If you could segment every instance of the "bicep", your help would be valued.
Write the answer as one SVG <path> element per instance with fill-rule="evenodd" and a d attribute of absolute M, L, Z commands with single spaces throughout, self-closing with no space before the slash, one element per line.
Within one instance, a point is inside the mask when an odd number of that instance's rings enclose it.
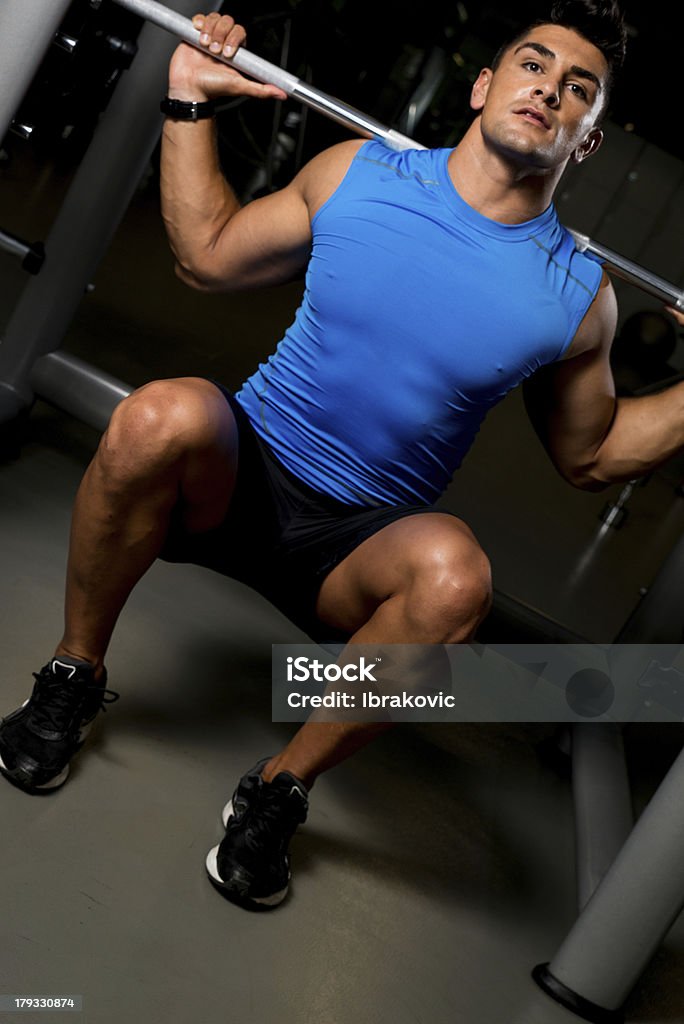
<path fill-rule="evenodd" d="M 611 427 L 616 409 L 615 389 L 610 362 L 610 349 L 615 331 L 616 309 L 612 287 L 606 282 L 597 295 L 582 323 L 571 348 L 569 357 L 540 370 L 524 386 L 524 398 L 530 420 L 556 467 L 571 482 L 581 484 L 587 480 L 597 452 Z"/>
<path fill-rule="evenodd" d="M 227 223 L 215 241 L 211 255 L 215 290 L 237 290 L 277 284 L 290 280 L 304 269 L 311 251 L 312 237 L 311 221 L 316 210 L 338 187 L 362 141 L 353 140 L 330 148 L 311 160 L 286 188 L 267 196 L 254 200 L 239 210 Z"/>
<path fill-rule="evenodd" d="M 300 191 L 294 182 L 283 190 L 252 201 L 237 212 L 219 234 L 207 256 L 207 271 L 203 276 L 205 285 L 212 290 L 225 291 L 247 289 L 283 283 L 295 277 L 306 264 L 311 244 L 311 228 L 308 208 Z"/>

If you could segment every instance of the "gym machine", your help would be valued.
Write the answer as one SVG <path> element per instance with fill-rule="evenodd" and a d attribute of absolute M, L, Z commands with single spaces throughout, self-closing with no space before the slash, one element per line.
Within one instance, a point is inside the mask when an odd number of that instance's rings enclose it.
<path fill-rule="evenodd" d="M 11 317 L 0 347 L 0 425 L 14 419 L 39 396 L 102 431 L 119 401 L 133 390 L 126 384 L 58 349 L 73 314 L 129 203 L 160 133 L 158 97 L 164 94 L 169 56 L 178 38 L 198 46 L 199 33 L 187 16 L 196 13 L 197 0 L 177 0 L 173 11 L 152 0 L 115 0 L 120 6 L 171 33 L 173 40 L 145 25 L 138 44 L 146 59 L 135 61 L 123 77 L 75 175 L 45 244 L 46 261 L 28 282 Z M 574 786 L 578 818 L 578 851 L 581 914 L 553 960 L 534 969 L 534 978 L 547 993 L 582 1018 L 600 1024 L 615 1024 L 624 1019 L 620 1007 L 684 905 L 684 752 L 680 755 L 636 825 L 632 828 L 620 730 L 587 724 L 576 728 L 572 737 Z M 71 0 L 36 0 L 29 20 L 22 0 L 4 0 L 0 17 L 0 38 L 11 41 L 0 63 L 0 130 L 6 131 L 45 51 L 58 29 Z M 379 139 L 392 148 L 424 147 L 243 49 L 233 59 L 218 58 L 255 78 L 278 85 L 294 99 L 368 137 Z M 573 232 L 579 249 L 595 254 L 612 272 L 673 307 L 684 311 L 684 293 L 677 287 L 579 233 Z M 6 235 L 4 247 L 26 257 L 25 243 Z M 205 4 L 207 11 L 217 9 L 219 2 Z M 630 638 L 639 635 L 633 622 Z"/>
<path fill-rule="evenodd" d="M 157 98 L 166 92 L 168 62 L 176 42 L 146 24 L 138 41 L 146 59 L 136 60 L 122 77 L 75 174 L 45 243 L 45 261 L 40 271 L 27 282 L 14 309 L 0 343 L 0 424 L 8 423 L 29 408 L 37 396 L 65 410 L 99 430 L 104 430 L 117 403 L 132 391 L 132 387 L 59 349 L 69 324 L 125 212 L 157 142 L 161 125 Z M 0 14 L 1 38 L 11 41 L 7 60 L 0 61 L 0 128 L 7 127 L 69 5 L 69 0 L 38 0 L 29 19 L 21 0 L 7 0 Z M 195 12 L 196 0 L 177 0 L 177 6 L 188 15 Z M 140 96 L 153 96 L 154 102 L 141 103 Z M 206 7 L 214 9 L 219 5 L 215 0 Z"/>

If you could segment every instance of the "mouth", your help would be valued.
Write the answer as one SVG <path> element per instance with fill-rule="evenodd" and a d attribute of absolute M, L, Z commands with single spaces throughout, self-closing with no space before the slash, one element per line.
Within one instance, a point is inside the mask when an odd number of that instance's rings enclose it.
<path fill-rule="evenodd" d="M 544 114 L 536 108 L 532 107 L 528 107 L 515 111 L 515 114 L 522 117 L 527 120 L 538 125 L 544 129 L 549 130 L 551 126 Z"/>

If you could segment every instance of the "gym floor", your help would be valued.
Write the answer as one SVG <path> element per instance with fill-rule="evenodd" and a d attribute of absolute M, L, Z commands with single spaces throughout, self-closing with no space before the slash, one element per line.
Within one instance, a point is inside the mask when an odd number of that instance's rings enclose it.
<path fill-rule="evenodd" d="M 206 880 L 203 857 L 220 836 L 219 813 L 241 772 L 285 743 L 292 727 L 270 722 L 270 644 L 305 638 L 254 592 L 206 571 L 158 563 L 139 585 L 122 615 L 108 659 L 111 686 L 122 698 L 104 714 L 64 790 L 33 798 L 5 784 L 2 791 L 4 835 L 0 866 L 5 883 L 0 994 L 83 995 L 83 1024 L 185 1024 L 191 1018 L 265 1024 L 416 1024 L 562 1024 L 577 1020 L 538 991 L 528 975 L 534 964 L 552 957 L 575 917 L 571 786 L 543 757 L 540 746 L 553 727 L 520 725 L 408 726 L 396 730 L 316 783 L 308 822 L 293 841 L 293 885 L 285 905 L 270 914 L 247 913 L 226 902 Z M 592 641 L 612 640 L 684 526 L 684 499 L 674 498 L 671 476 L 660 472 L 635 493 L 627 526 L 600 537 L 598 512 L 615 495 L 574 492 L 555 475 L 524 417 L 519 396 L 511 396 L 491 417 L 444 501 L 472 525 L 492 559 L 498 588 Z M 64 347 L 134 385 L 159 376 L 206 374 L 236 387 L 279 336 L 297 304 L 298 285 L 254 296 L 204 296 L 186 289 L 174 278 L 153 190 L 139 191 L 75 319 Z M 71 502 L 97 440 L 97 433 L 38 401 L 27 424 L 19 457 L 0 462 L 0 634 L 4 713 L 21 703 L 61 632 L 62 594 Z M 628 1021 L 654 1024 L 684 1020 L 684 921 L 679 920 L 630 999 Z M 647 801 L 682 744 L 681 726 L 640 726 L 625 730 L 637 812 Z M 3 171 L 3 228 L 13 229 L 12 195 L 28 170 L 18 162 Z M 21 279 L 10 259 L 3 262 L 2 315 L 7 318 Z M 38 238 L 46 215 L 37 185 L 31 214 Z"/>

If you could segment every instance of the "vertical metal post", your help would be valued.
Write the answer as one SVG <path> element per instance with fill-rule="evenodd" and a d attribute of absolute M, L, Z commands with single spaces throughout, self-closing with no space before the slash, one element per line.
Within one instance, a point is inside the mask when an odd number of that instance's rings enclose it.
<path fill-rule="evenodd" d="M 611 723 L 577 723 L 572 730 L 572 776 L 575 813 L 577 882 L 579 910 L 583 909 L 608 871 L 629 835 L 634 823 L 629 782 L 620 727 Z"/>
<path fill-rule="evenodd" d="M 122 78 L 75 175 L 46 242 L 46 262 L 40 274 L 27 283 L 0 343 L 0 423 L 12 418 L 32 403 L 31 369 L 41 356 L 58 348 L 77 307 L 129 203 L 159 135 L 161 120 L 158 104 L 167 87 L 168 60 L 177 42 L 148 24 L 142 30 L 137 58 Z M 191 14 L 195 12 L 197 0 L 176 0 L 176 5 Z M 211 9 L 219 5 L 215 2 L 205 5 Z"/>

